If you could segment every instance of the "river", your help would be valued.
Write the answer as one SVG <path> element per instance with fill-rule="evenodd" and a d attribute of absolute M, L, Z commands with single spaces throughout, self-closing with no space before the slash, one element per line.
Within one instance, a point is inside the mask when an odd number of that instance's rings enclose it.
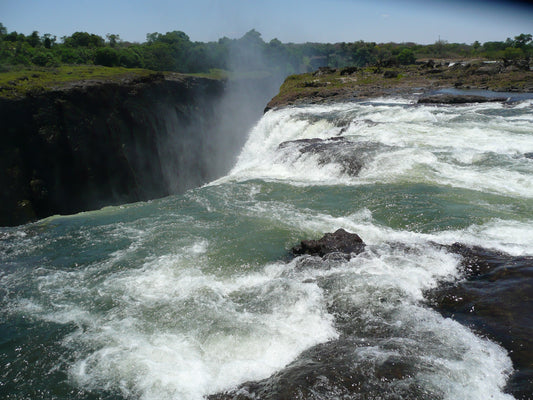
<path fill-rule="evenodd" d="M 267 112 L 253 128 L 232 170 L 225 177 L 180 195 L 66 216 L 56 216 L 18 227 L 0 228 L 0 391 L 2 399 L 196 399 L 231 390 L 246 382 L 259 382 L 288 370 L 308 383 L 307 399 L 513 399 L 505 385 L 516 370 L 508 350 L 490 337 L 435 310 L 427 302 L 426 293 L 442 284 L 462 280 L 461 257 L 446 247 L 456 242 L 498 251 L 514 257 L 533 257 L 533 100 L 455 106 L 415 105 L 411 99 L 383 98 L 369 101 L 283 108 Z M 365 251 L 349 259 L 333 255 L 327 257 L 291 256 L 290 249 L 304 239 L 316 239 L 339 228 L 356 233 L 366 242 Z"/>

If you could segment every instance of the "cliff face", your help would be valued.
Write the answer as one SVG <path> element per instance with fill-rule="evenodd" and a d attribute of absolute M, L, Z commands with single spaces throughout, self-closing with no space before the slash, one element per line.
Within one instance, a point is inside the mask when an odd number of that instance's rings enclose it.
<path fill-rule="evenodd" d="M 182 191 L 201 184 L 217 175 L 216 166 L 206 162 L 217 150 L 219 139 L 213 138 L 220 101 L 225 91 L 224 82 L 208 79 L 171 75 L 154 74 L 148 77 L 121 83 L 86 83 L 16 100 L 0 99 L 0 186 L 0 226 L 14 225 L 55 214 L 68 214 L 109 205 L 155 198 Z"/>

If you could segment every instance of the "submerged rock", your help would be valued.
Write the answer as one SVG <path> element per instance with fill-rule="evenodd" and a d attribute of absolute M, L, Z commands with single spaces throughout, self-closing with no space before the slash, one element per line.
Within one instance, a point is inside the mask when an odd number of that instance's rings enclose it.
<path fill-rule="evenodd" d="M 356 234 L 350 233 L 341 228 L 333 233 L 326 233 L 320 240 L 304 240 L 299 245 L 292 248 L 293 254 L 298 255 L 306 254 L 323 257 L 328 254 L 333 253 L 342 253 L 347 255 L 358 254 L 364 251 L 365 244 L 361 238 Z"/>
<path fill-rule="evenodd" d="M 415 373 L 415 363 L 412 359 L 407 361 L 393 355 L 383 359 L 368 357 L 369 345 L 378 345 L 378 341 L 366 342 L 353 338 L 344 337 L 340 339 L 317 345 L 304 352 L 284 369 L 264 380 L 247 382 L 232 390 L 208 396 L 207 400 L 243 400 L 247 399 L 280 400 L 304 399 L 308 400 L 329 399 L 367 399 L 367 398 L 388 400 L 407 399 L 411 400 L 425 398 L 440 399 L 439 393 L 433 392 L 423 388 L 410 376 Z"/>

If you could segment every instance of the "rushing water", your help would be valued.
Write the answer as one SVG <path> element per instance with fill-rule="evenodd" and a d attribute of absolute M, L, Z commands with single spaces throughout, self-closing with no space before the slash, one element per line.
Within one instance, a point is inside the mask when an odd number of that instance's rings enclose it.
<path fill-rule="evenodd" d="M 237 387 L 244 382 L 264 379 L 281 370 L 306 353 L 332 342 L 340 345 L 328 361 L 313 368 L 324 373 L 322 392 L 313 398 L 342 398 L 328 385 L 326 368 L 358 368 L 367 384 L 354 388 L 353 398 L 511 399 L 504 387 L 514 368 L 506 349 L 431 309 L 424 301 L 424 292 L 446 281 L 460 279 L 460 257 L 435 243 L 477 245 L 519 256 L 533 256 L 533 155 L 533 101 L 456 106 L 419 106 L 402 99 L 382 99 L 369 102 L 289 108 L 268 112 L 253 129 L 235 165 L 227 176 L 183 195 L 66 216 L 57 216 L 16 228 L 0 228 L 0 397 L 6 399 L 198 399 Z M 340 227 L 359 234 L 367 245 L 365 251 L 349 260 L 342 258 L 289 257 L 289 249 L 303 239 L 317 238 Z M 402 365 L 402 372 L 381 372 L 383 365 Z M 337 367 L 330 359 L 342 359 Z"/>

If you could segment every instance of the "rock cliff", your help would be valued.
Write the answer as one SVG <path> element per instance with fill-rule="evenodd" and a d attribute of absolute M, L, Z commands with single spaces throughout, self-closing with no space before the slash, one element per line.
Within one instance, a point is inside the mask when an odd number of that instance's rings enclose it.
<path fill-rule="evenodd" d="M 155 198 L 182 191 L 205 182 L 217 176 L 219 164 L 203 162 L 212 158 L 222 139 L 213 137 L 221 100 L 225 93 L 226 82 L 175 74 L 154 74 L 145 77 L 119 82 L 83 82 L 17 99 L 0 99 L 1 134 L 0 139 L 0 205 L 0 226 L 14 225 L 55 214 L 68 214 L 109 205 Z"/>

